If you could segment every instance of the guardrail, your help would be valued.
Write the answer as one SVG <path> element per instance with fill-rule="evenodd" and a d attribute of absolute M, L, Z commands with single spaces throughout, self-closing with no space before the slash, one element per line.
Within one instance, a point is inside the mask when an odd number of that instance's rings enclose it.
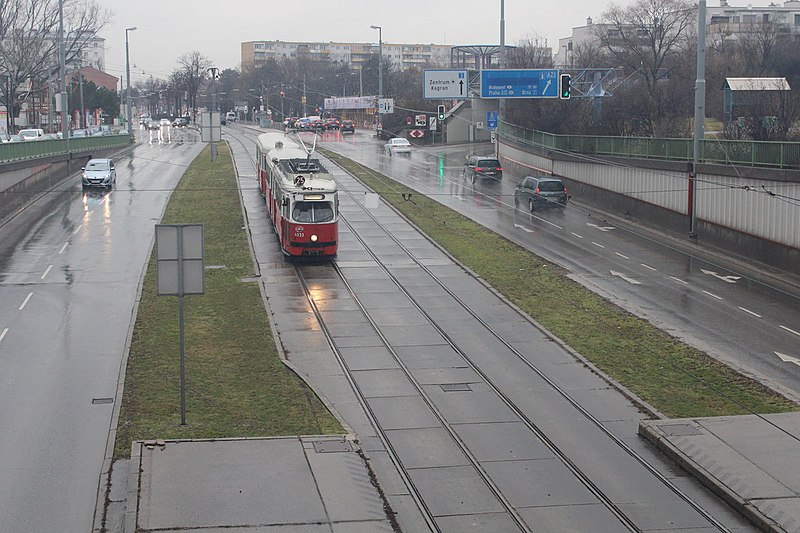
<path fill-rule="evenodd" d="M 690 162 L 693 158 L 692 139 L 559 135 L 524 128 L 501 121 L 499 134 L 516 141 L 559 151 L 595 155 L 630 157 Z M 703 139 L 701 143 L 701 154 L 700 161 L 707 163 L 729 164 L 784 169 L 800 169 L 800 143 L 794 142 L 742 141 L 731 140 Z"/>
<path fill-rule="evenodd" d="M 51 156 L 66 154 L 70 152 L 75 153 L 85 152 L 99 149 L 123 146 L 131 142 L 130 135 L 125 133 L 111 135 L 95 136 L 80 138 L 70 138 L 68 143 L 64 140 L 39 140 L 0 144 L 0 164 L 16 161 L 36 159 Z"/>

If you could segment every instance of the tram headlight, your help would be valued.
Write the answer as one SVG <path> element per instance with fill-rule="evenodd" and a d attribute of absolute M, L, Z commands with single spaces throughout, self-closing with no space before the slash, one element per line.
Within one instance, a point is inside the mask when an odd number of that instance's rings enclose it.
<path fill-rule="evenodd" d="M 318 238 L 316 234 L 312 234 L 310 237 L 311 242 L 317 242 Z"/>

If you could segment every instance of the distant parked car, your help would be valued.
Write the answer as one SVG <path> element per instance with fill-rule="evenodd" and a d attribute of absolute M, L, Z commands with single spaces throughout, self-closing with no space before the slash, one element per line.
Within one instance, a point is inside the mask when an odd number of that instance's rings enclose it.
<path fill-rule="evenodd" d="M 385 144 L 385 149 L 387 153 L 391 156 L 398 153 L 406 153 L 410 154 L 412 146 L 408 140 L 404 138 L 397 137 L 389 140 L 389 142 Z"/>
<path fill-rule="evenodd" d="M 565 207 L 568 201 L 568 197 L 566 187 L 560 179 L 547 176 L 529 176 L 524 178 L 520 184 L 516 187 L 514 198 L 515 206 L 526 205 L 531 213 L 540 207 Z"/>
<path fill-rule="evenodd" d="M 84 129 L 76 129 L 71 132 L 70 135 L 71 138 L 82 138 L 89 137 L 89 133 L 88 130 Z"/>
<path fill-rule="evenodd" d="M 23 129 L 19 131 L 19 135 L 24 141 L 36 140 L 44 135 L 44 130 L 37 128 L 30 128 L 28 129 Z"/>
<path fill-rule="evenodd" d="M 105 158 L 103 159 L 91 159 L 87 162 L 86 166 L 82 168 L 82 185 L 84 188 L 93 187 L 100 187 L 111 188 L 115 182 L 116 178 L 116 174 L 113 160 Z"/>

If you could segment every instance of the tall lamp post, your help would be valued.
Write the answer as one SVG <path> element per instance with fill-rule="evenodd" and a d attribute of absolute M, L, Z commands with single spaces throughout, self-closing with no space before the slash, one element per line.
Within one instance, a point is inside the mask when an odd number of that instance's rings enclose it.
<path fill-rule="evenodd" d="M 67 146 L 67 151 L 69 151 L 69 117 L 67 101 L 66 82 L 66 70 L 65 47 L 64 37 L 63 14 L 63 0 L 59 0 L 59 73 L 61 81 L 60 103 L 61 109 L 61 121 L 62 137 L 65 141 Z M 7 109 L 12 110 L 12 106 L 8 105 Z"/>
<path fill-rule="evenodd" d="M 382 26 L 371 25 L 370 28 L 373 29 L 377 29 L 379 34 L 379 61 L 378 68 L 379 66 L 378 80 L 379 84 L 378 89 L 378 99 L 381 99 L 383 96 L 383 84 L 382 51 Z"/>
<path fill-rule="evenodd" d="M 131 86 L 130 73 L 129 50 L 129 42 L 128 33 L 137 29 L 136 27 L 125 28 L 126 67 L 127 88 L 126 95 L 126 108 L 127 106 L 126 115 L 127 127 L 132 138 L 134 134 L 133 126 L 131 125 L 132 120 Z"/>

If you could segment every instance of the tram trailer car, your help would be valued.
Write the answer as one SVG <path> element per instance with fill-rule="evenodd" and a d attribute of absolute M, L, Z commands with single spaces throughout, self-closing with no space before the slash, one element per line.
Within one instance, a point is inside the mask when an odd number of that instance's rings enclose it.
<path fill-rule="evenodd" d="M 272 132 L 259 136 L 257 143 L 260 187 L 266 202 L 269 215 L 279 240 L 282 251 L 286 256 L 301 258 L 336 258 L 338 244 L 338 191 L 334 180 L 317 159 L 288 138 L 276 139 Z"/>

